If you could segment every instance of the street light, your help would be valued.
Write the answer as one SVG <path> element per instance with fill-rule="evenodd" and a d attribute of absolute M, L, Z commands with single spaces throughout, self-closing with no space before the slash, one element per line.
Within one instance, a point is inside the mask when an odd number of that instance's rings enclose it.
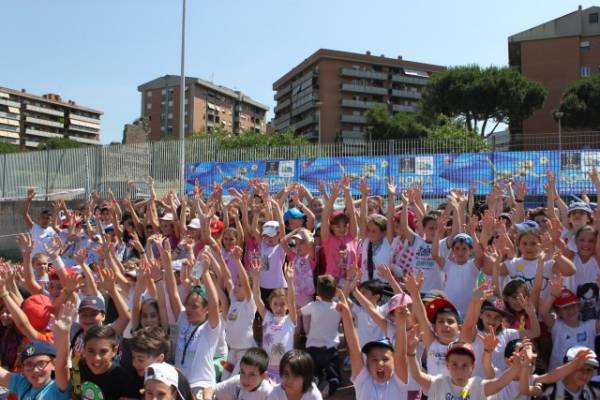
<path fill-rule="evenodd" d="M 558 121 L 558 150 L 561 151 L 562 149 L 562 126 L 561 122 L 563 115 L 564 117 L 564 112 L 558 111 L 557 110 L 554 114 L 555 117 Z"/>
<path fill-rule="evenodd" d="M 186 9 L 186 0 L 183 0 L 182 9 L 182 20 L 181 43 L 181 65 L 180 88 L 179 131 L 179 150 L 180 172 L 180 188 L 182 196 L 185 192 L 185 68 L 184 70 L 185 62 L 185 31 Z"/>

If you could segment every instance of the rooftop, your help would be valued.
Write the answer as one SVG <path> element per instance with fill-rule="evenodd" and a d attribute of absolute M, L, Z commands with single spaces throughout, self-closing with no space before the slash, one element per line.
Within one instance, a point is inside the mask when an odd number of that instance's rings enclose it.
<path fill-rule="evenodd" d="M 242 102 L 255 106 L 266 111 L 269 110 L 269 107 L 253 99 L 241 92 L 201 79 L 193 77 L 186 77 L 186 84 L 197 84 L 227 96 L 237 99 Z M 164 75 L 164 76 L 154 79 L 138 86 L 138 91 L 142 92 L 146 90 L 168 87 L 179 86 L 180 82 L 180 75 Z"/>
<path fill-rule="evenodd" d="M 91 113 L 102 115 L 104 113 L 98 110 L 86 107 L 81 106 L 70 100 L 66 101 L 59 100 L 55 100 L 47 97 L 35 95 L 27 92 L 23 90 L 16 90 L 3 87 L 0 86 L 0 92 L 3 92 L 30 99 L 57 105 L 63 107 L 75 109 Z M 61 98 L 57 95 L 52 95 L 58 98 Z"/>

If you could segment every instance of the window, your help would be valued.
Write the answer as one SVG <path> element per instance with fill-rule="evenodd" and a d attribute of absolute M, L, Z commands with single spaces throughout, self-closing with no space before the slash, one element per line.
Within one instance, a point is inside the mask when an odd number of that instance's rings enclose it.
<path fill-rule="evenodd" d="M 591 24 L 598 24 L 599 20 L 599 14 L 597 13 L 590 13 L 588 16 L 590 25 Z"/>
<path fill-rule="evenodd" d="M 167 90 L 166 89 L 162 89 L 161 92 L 162 95 L 166 95 L 167 94 Z"/>
<path fill-rule="evenodd" d="M 581 69 L 581 77 L 585 77 L 590 76 L 591 72 L 591 71 L 590 67 L 584 66 L 582 66 Z"/>
<path fill-rule="evenodd" d="M 147 103 L 147 109 L 151 109 L 152 108 L 152 104 L 151 103 Z"/>
<path fill-rule="evenodd" d="M 147 91 L 147 97 L 152 97 L 152 91 Z"/>
<path fill-rule="evenodd" d="M 586 52 L 590 50 L 590 42 L 588 41 L 584 41 L 580 42 L 580 48 L 581 52 Z"/>

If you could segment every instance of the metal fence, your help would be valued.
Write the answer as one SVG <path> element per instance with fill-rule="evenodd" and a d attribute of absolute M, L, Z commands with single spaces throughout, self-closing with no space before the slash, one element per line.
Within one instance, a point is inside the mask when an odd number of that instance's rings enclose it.
<path fill-rule="evenodd" d="M 104 195 L 109 187 L 118 196 L 125 195 L 128 180 L 140 183 L 137 187 L 141 194 L 145 191 L 142 182 L 146 182 L 148 176 L 154 176 L 158 194 L 178 188 L 179 176 L 178 141 L 168 141 L 137 144 L 90 147 L 75 149 L 40 151 L 0 155 L 0 199 L 14 199 L 23 198 L 28 188 L 35 188 L 41 198 L 51 199 L 56 196 L 71 198 L 83 198 L 93 191 L 99 191 Z M 214 162 L 264 160 L 287 160 L 303 158 L 395 155 L 410 154 L 435 154 L 446 153 L 459 154 L 467 152 L 558 150 L 559 141 L 556 133 L 542 135 L 514 135 L 509 138 L 493 138 L 483 147 L 480 142 L 460 140 L 437 140 L 425 139 L 405 141 L 387 141 L 360 143 L 315 144 L 295 146 L 242 148 L 230 149 L 222 148 L 216 139 L 194 139 L 186 141 L 185 156 L 186 164 L 210 161 Z M 563 150 L 600 149 L 600 132 L 563 132 L 561 141 Z"/>

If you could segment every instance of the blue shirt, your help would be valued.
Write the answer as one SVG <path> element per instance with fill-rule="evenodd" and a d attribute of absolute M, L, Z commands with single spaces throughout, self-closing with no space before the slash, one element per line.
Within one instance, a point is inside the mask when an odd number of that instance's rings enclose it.
<path fill-rule="evenodd" d="M 64 392 L 60 390 L 56 384 L 56 381 L 53 380 L 43 387 L 39 388 L 33 388 L 24 375 L 17 373 L 12 373 L 9 385 L 9 391 L 16 393 L 20 400 L 66 400 L 70 399 L 70 395 L 71 389 L 70 385 Z"/>

